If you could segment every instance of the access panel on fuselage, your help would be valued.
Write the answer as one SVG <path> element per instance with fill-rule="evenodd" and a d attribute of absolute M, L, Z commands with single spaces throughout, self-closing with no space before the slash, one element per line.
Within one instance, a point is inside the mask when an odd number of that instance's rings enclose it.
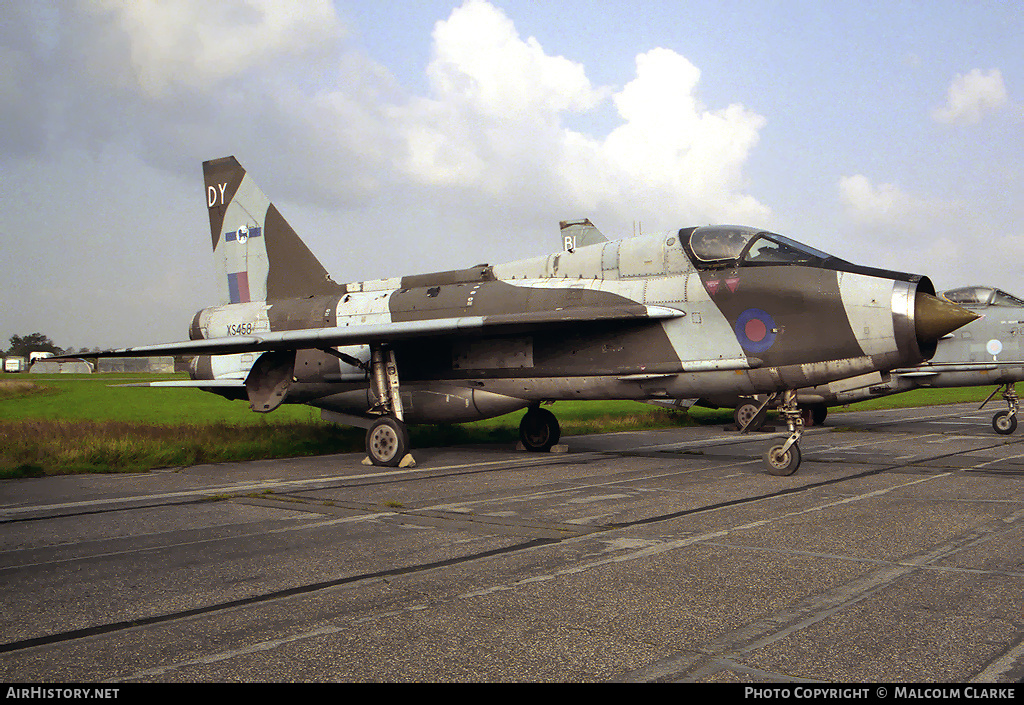
<path fill-rule="evenodd" d="M 635 374 L 644 371 L 678 371 L 680 363 L 661 324 L 655 321 L 579 322 L 557 327 L 546 326 L 527 333 L 503 336 L 420 339 L 414 342 L 401 342 L 394 345 L 402 381 L 420 381 L 434 379 L 471 379 Z"/>

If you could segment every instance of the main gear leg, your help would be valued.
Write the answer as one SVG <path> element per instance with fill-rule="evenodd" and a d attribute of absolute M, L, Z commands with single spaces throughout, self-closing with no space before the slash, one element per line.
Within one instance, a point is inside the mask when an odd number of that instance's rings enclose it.
<path fill-rule="evenodd" d="M 416 464 L 409 451 L 409 434 L 405 423 L 399 385 L 397 366 L 393 349 L 377 344 L 371 346 L 371 357 L 370 362 L 372 389 L 376 400 L 369 412 L 381 415 L 368 429 L 366 437 L 366 451 L 369 460 L 373 465 L 391 467 L 409 467 Z"/>

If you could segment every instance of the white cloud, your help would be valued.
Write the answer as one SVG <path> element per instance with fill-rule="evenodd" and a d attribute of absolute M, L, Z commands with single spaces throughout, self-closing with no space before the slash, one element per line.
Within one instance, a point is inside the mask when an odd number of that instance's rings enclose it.
<path fill-rule="evenodd" d="M 671 50 L 658 48 L 637 57 L 637 76 L 614 97 L 619 114 L 625 120 L 598 146 L 593 167 L 599 173 L 603 170 L 606 183 L 618 186 L 635 198 L 653 196 L 657 204 L 695 222 L 731 218 L 746 222 L 763 220 L 769 209 L 743 193 L 742 169 L 765 123 L 764 118 L 737 104 L 715 111 L 706 109 L 696 97 L 701 72 L 684 57 Z"/>
<path fill-rule="evenodd" d="M 512 22 L 500 10 L 481 0 L 469 0 L 436 25 L 433 34 L 433 57 L 426 71 L 430 87 L 430 96 L 414 98 L 393 112 L 408 147 L 399 167 L 414 179 L 425 184 L 482 188 L 493 194 L 508 188 L 510 180 L 522 178 L 525 172 L 546 171 L 561 139 L 560 117 L 566 112 L 590 110 L 599 104 L 609 91 L 591 86 L 582 66 L 563 57 L 547 55 L 535 38 L 521 39 Z"/>
<path fill-rule="evenodd" d="M 9 154 L 42 148 L 38 125 L 52 124 L 47 147 L 131 145 L 148 165 L 192 175 L 199 160 L 234 153 L 265 173 L 287 174 L 285 196 L 327 206 L 357 206 L 379 198 L 408 198 L 411 189 L 427 201 L 443 198 L 467 212 L 501 206 L 528 219 L 585 215 L 619 220 L 669 218 L 672 225 L 717 220 L 762 221 L 769 210 L 744 192 L 744 167 L 765 120 L 738 104 L 714 111 L 697 98 L 701 72 L 684 57 L 669 49 L 654 49 L 636 57 L 637 74 L 620 89 L 592 85 L 582 64 L 548 52 L 534 37 L 521 38 L 509 16 L 484 0 L 467 0 L 435 25 L 425 95 L 404 95 L 387 69 L 344 44 L 345 28 L 329 2 L 278 3 L 273 0 L 97 0 L 76 5 L 53 5 L 53 21 L 21 20 L 51 38 L 30 47 L 9 46 L 4 55 L 14 57 L 0 73 L 0 90 L 11 97 L 31 87 L 32 99 L 10 103 L 8 124 L 20 125 L 17 138 L 0 143 Z M 619 125 L 605 136 L 582 135 L 565 127 L 569 115 L 608 109 L 610 101 L 620 117 Z"/>
<path fill-rule="evenodd" d="M 434 27 L 434 58 L 427 71 L 432 94 L 395 110 L 408 146 L 401 168 L 412 178 L 425 184 L 464 187 L 526 203 L 539 201 L 562 208 L 562 212 L 593 215 L 596 208 L 623 223 L 638 217 L 649 223 L 664 218 L 666 226 L 718 220 L 761 221 L 769 210 L 743 191 L 743 167 L 758 138 L 764 119 L 740 105 L 709 111 L 696 96 L 701 73 L 688 59 L 669 49 L 654 49 L 636 57 L 637 75 L 619 91 L 592 86 L 581 65 L 547 54 L 535 38 L 520 39 L 512 22 L 500 11 L 482 0 L 470 0 Z M 561 122 L 566 112 L 595 110 L 610 94 L 622 123 L 604 138 L 591 137 L 566 129 Z"/>
<path fill-rule="evenodd" d="M 894 236 L 907 233 L 919 234 L 930 230 L 938 223 L 947 223 L 960 212 L 963 204 L 914 195 L 903 190 L 897 185 L 892 183 L 873 184 L 868 177 L 859 174 L 848 177 L 841 177 L 839 184 L 840 195 L 848 216 L 855 224 L 887 230 Z"/>
<path fill-rule="evenodd" d="M 1024 238 L 996 237 L 992 230 L 992 221 L 978 216 L 971 204 L 958 200 L 947 200 L 911 193 L 892 183 L 875 184 L 866 176 L 859 174 L 840 179 L 838 187 L 848 221 L 840 226 L 843 231 L 842 240 L 852 252 L 870 252 L 872 262 L 889 268 L 928 275 L 939 289 L 978 283 L 996 283 L 1005 281 L 1006 272 L 991 256 L 996 253 L 1002 261 L 1013 262 L 1019 259 Z"/>
<path fill-rule="evenodd" d="M 400 144 L 384 110 L 395 89 L 390 72 L 344 44 L 346 29 L 328 0 L 281 3 L 270 0 L 226 0 L 210 3 L 193 0 L 84 0 L 66 2 L 39 0 L 30 4 L 15 4 L 11 26 L 0 25 L 0 96 L 7 96 L 0 109 L 7 130 L 0 133 L 0 156 L 27 156 L 83 147 L 95 155 L 110 147 L 125 147 L 158 169 L 193 177 L 200 161 L 233 153 L 266 172 L 286 175 L 280 197 L 296 197 L 321 205 L 353 205 L 371 195 Z"/>
<path fill-rule="evenodd" d="M 452 12 L 449 18 L 436 24 L 433 35 L 433 58 L 426 71 L 438 99 L 463 105 L 473 112 L 495 118 L 517 121 L 546 118 L 566 110 L 587 110 L 597 105 L 606 92 L 594 89 L 587 78 L 583 66 L 560 56 L 548 56 L 535 38 L 521 40 L 512 21 L 499 10 L 483 0 L 469 0 Z"/>
<path fill-rule="evenodd" d="M 212 3 L 201 0 L 98 0 L 85 7 L 92 12 L 109 16 L 126 34 L 129 40 L 131 67 L 143 91 L 152 97 L 161 97 L 174 85 L 203 90 L 214 88 L 223 81 L 286 56 L 308 51 L 339 36 L 342 30 L 332 5 L 326 0 L 294 0 L 285 4 L 274 0 L 218 0 Z"/>
<path fill-rule="evenodd" d="M 984 73 L 979 69 L 974 69 L 965 75 L 957 75 L 950 84 L 945 105 L 932 111 L 932 118 L 941 123 L 970 125 L 979 123 L 984 115 L 1000 108 L 1007 103 L 1007 94 L 1001 73 L 997 68 Z"/>
<path fill-rule="evenodd" d="M 839 187 L 842 199 L 850 215 L 858 221 L 881 221 L 903 217 L 907 212 L 912 211 L 912 199 L 894 184 L 882 184 L 876 187 L 866 176 L 858 174 L 850 177 L 841 177 Z"/>

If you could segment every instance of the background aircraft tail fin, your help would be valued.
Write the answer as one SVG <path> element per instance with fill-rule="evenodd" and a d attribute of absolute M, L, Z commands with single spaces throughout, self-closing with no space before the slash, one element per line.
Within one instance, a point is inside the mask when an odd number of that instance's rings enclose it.
<path fill-rule="evenodd" d="M 573 252 L 576 248 L 608 241 L 607 237 L 588 219 L 570 221 L 560 221 L 560 231 L 564 250 Z"/>
<path fill-rule="evenodd" d="M 204 162 L 203 167 L 215 265 L 224 303 L 232 303 L 306 297 L 340 292 L 343 288 L 333 281 L 329 274 L 234 157 L 230 156 Z"/>

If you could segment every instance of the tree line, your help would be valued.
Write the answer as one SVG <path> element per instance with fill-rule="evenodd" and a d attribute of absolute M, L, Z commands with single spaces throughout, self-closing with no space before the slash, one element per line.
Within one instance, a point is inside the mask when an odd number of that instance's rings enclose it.
<path fill-rule="evenodd" d="M 64 349 L 58 346 L 47 336 L 39 332 L 23 336 L 15 334 L 9 338 L 10 345 L 4 354 L 10 356 L 28 357 L 31 352 L 49 352 L 58 355 L 76 352 L 82 354 L 90 352 L 99 352 L 101 348 L 81 348 L 76 351 L 71 348 Z"/>

